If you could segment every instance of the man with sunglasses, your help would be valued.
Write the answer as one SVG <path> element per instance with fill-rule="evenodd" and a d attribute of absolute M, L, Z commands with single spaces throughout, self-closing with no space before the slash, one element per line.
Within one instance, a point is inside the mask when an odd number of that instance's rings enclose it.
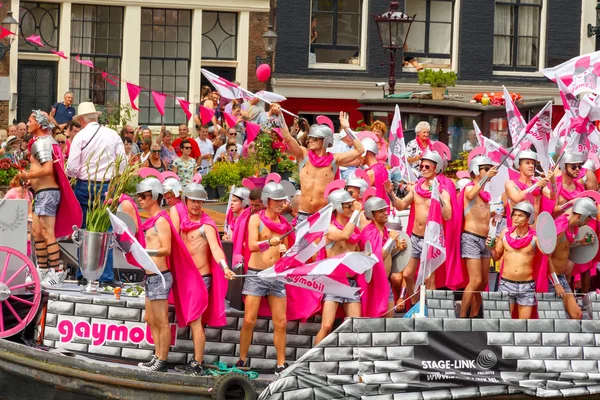
<path fill-rule="evenodd" d="M 237 143 L 237 132 L 235 128 L 229 128 L 227 135 L 227 142 L 218 148 L 215 153 L 214 158 L 215 162 L 222 159 L 222 155 L 227 154 L 227 149 L 230 144 L 235 145 L 238 155 L 241 156 L 242 154 L 243 146 Z"/>
<path fill-rule="evenodd" d="M 556 218 L 563 214 L 564 211 L 561 208 L 564 204 L 575 199 L 579 194 L 585 190 L 584 186 L 578 179 L 583 163 L 583 157 L 578 154 L 567 153 L 562 158 L 559 164 L 559 167 L 562 173 L 560 178 L 557 183 L 557 187 L 558 191 L 555 206 L 553 212 L 553 216 Z"/>
<path fill-rule="evenodd" d="M 326 186 L 334 180 L 338 174 L 338 167 L 353 162 L 364 152 L 364 147 L 358 138 L 353 140 L 353 149 L 347 152 L 332 154 L 327 152 L 327 148 L 333 145 L 333 133 L 330 127 L 326 125 L 313 125 L 308 133 L 308 146 L 303 148 L 291 135 L 280 110 L 278 110 L 283 126 L 281 130 L 282 134 L 291 154 L 299 160 L 300 187 L 302 194 L 298 219 L 299 224 L 327 204 L 327 200 L 324 196 Z M 345 131 L 350 129 L 347 113 L 340 112 L 340 126 Z"/>
<path fill-rule="evenodd" d="M 473 318 L 477 316 L 482 303 L 482 297 L 479 292 L 484 291 L 487 285 L 490 260 L 491 255 L 486 245 L 486 240 L 489 234 L 490 206 L 491 194 L 484 189 L 485 183 L 481 183 L 484 178 L 488 181 L 497 174 L 497 169 L 491 159 L 486 156 L 475 156 L 469 163 L 469 172 L 473 181 L 468 183 L 463 187 L 458 196 L 458 209 L 462 210 L 461 237 L 461 256 L 466 265 L 469 281 L 463 294 L 460 318 L 468 317 Z"/>

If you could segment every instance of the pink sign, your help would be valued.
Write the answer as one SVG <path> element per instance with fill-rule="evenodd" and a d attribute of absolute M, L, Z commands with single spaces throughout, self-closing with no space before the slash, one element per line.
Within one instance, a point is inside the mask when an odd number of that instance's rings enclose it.
<path fill-rule="evenodd" d="M 145 329 L 139 326 L 128 326 L 123 324 L 103 323 L 90 323 L 86 321 L 75 322 L 66 319 L 59 322 L 57 329 L 60 336 L 60 342 L 64 343 L 68 343 L 72 342 L 74 338 L 88 339 L 92 339 L 92 346 L 101 346 L 107 341 L 113 341 L 117 342 L 139 344 L 145 341 L 150 345 L 154 345 L 151 332 L 149 326 L 145 323 Z M 177 335 L 177 324 L 170 324 L 171 334 L 171 346 L 175 346 Z"/>

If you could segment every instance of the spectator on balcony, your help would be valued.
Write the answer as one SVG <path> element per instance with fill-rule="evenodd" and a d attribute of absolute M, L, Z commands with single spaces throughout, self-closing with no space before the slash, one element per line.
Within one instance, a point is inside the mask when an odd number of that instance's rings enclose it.
<path fill-rule="evenodd" d="M 65 131 L 65 134 L 70 145 L 78 132 L 81 130 L 81 124 L 80 124 L 76 121 L 71 120 L 68 124 Z"/>
<path fill-rule="evenodd" d="M 150 153 L 152 142 L 153 141 L 149 138 L 144 138 L 146 139 L 142 139 L 141 149 L 142 151 L 140 155 L 140 161 L 142 164 L 146 162 L 151 153 Z"/>
<path fill-rule="evenodd" d="M 55 103 L 50 111 L 51 121 L 53 121 L 56 127 L 58 127 L 60 132 L 64 131 L 67 125 L 72 119 L 76 112 L 74 107 L 72 106 L 74 97 L 72 92 L 67 92 L 64 96 L 64 101 Z"/>
<path fill-rule="evenodd" d="M 22 122 L 19 122 L 16 127 L 17 128 L 16 133 L 16 137 L 20 138 L 21 140 L 27 133 L 27 127 L 26 123 Z"/>
<path fill-rule="evenodd" d="M 210 170 L 213 160 L 214 150 L 212 141 L 208 139 L 208 125 L 203 125 L 196 128 L 199 136 L 195 139 L 197 143 L 201 153 L 200 160 L 200 167 L 199 172 L 202 174 L 207 174 Z"/>
<path fill-rule="evenodd" d="M 131 142 L 132 146 L 131 150 L 132 154 L 137 154 L 141 151 L 140 150 L 139 146 L 135 142 L 135 131 L 133 127 L 129 125 L 125 125 L 120 131 L 120 135 L 123 140 L 126 138 Z"/>
<path fill-rule="evenodd" d="M 227 135 L 226 143 L 219 147 L 215 152 L 214 161 L 220 160 L 221 155 L 225 153 L 229 144 L 232 143 L 235 143 L 238 155 L 242 155 L 243 146 L 237 143 L 237 133 L 235 128 L 229 128 Z"/>
<path fill-rule="evenodd" d="M 408 143 L 406 146 L 407 161 L 419 176 L 418 168 L 422 154 L 431 147 L 431 142 L 429 138 L 431 129 L 430 124 L 426 121 L 420 121 L 415 128 L 416 138 Z"/>
<path fill-rule="evenodd" d="M 161 173 L 166 171 L 167 167 L 161 158 L 161 146 L 157 143 L 152 143 L 150 146 L 150 156 L 146 160 L 146 161 L 142 163 L 141 167 L 147 167 L 155 169 Z"/>
<path fill-rule="evenodd" d="M 387 128 L 385 124 L 381 121 L 375 121 L 372 125 L 371 130 L 377 137 L 379 139 L 377 143 L 378 149 L 378 153 L 376 157 L 377 161 L 386 165 L 388 157 L 388 150 L 389 146 L 388 142 L 385 137 L 387 132 Z"/>

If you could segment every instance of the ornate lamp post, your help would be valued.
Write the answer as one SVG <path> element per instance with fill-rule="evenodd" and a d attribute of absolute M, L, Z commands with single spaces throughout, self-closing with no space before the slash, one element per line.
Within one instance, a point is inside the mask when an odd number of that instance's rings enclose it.
<path fill-rule="evenodd" d="M 376 22 L 380 39 L 382 46 L 385 50 L 389 50 L 390 54 L 389 92 L 389 96 L 395 94 L 395 80 L 396 50 L 403 49 L 411 26 L 415 16 L 411 17 L 398 10 L 399 2 L 395 0 L 391 0 L 389 10 L 380 15 L 374 16 L 374 21 Z"/>
<path fill-rule="evenodd" d="M 7 12 L 7 17 L 3 19 L 0 23 L 2 26 L 12 32 L 16 32 L 16 29 L 19 23 L 13 18 L 13 14 L 12 10 Z M 15 36 L 12 36 L 7 39 L 8 44 L 0 43 L 0 59 L 2 59 L 6 53 L 10 50 L 11 45 L 15 38 Z"/>
<path fill-rule="evenodd" d="M 273 70 L 273 57 L 276 47 L 277 40 L 278 38 L 277 34 L 274 30 L 271 22 L 268 26 L 268 29 L 262 36 L 264 42 L 264 46 L 267 57 L 266 61 L 269 65 L 271 69 L 271 75 Z M 272 92 L 272 75 L 267 82 L 267 90 Z"/>

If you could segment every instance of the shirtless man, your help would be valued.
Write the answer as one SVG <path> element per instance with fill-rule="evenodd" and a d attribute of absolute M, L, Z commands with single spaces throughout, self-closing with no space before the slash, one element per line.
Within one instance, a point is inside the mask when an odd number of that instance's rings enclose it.
<path fill-rule="evenodd" d="M 346 190 L 339 189 L 330 193 L 327 200 L 334 206 L 333 217 L 326 236 L 327 244 L 327 258 L 332 257 L 349 252 L 360 251 L 359 240 L 360 242 L 360 231 L 357 226 L 359 221 L 362 205 L 354 200 Z M 349 298 L 340 297 L 326 294 L 323 299 L 322 318 L 321 328 L 315 339 L 315 346 L 330 333 L 332 329 L 338 307 L 341 304 L 347 317 L 361 317 L 361 300 L 359 294 Z M 348 281 L 350 287 L 357 287 L 355 276 L 347 275 Z"/>
<path fill-rule="evenodd" d="M 576 301 L 567 279 L 566 276 L 568 269 L 570 249 L 581 245 L 585 246 L 591 243 L 585 236 L 580 242 L 575 242 L 575 237 L 577 234 L 579 227 L 586 225 L 590 219 L 595 219 L 598 213 L 597 205 L 590 198 L 580 198 L 575 201 L 571 210 L 570 214 L 564 214 L 556 219 L 557 233 L 557 245 L 549 260 L 548 269 L 549 285 L 549 292 L 554 292 L 563 299 L 564 306 L 567 313 L 571 319 L 582 319 L 582 312 Z"/>
<path fill-rule="evenodd" d="M 155 345 L 155 354 L 149 362 L 139 363 L 139 367 L 145 370 L 159 372 L 167 372 L 167 358 L 171 341 L 171 333 L 168 318 L 168 298 L 173 282 L 173 278 L 167 264 L 167 258 L 171 253 L 171 229 L 169 221 L 158 214 L 161 212 L 160 204 L 163 196 L 163 189 L 160 181 L 154 178 L 147 178 L 136 185 L 136 192 L 140 206 L 147 212 L 150 218 L 144 223 L 146 249 L 151 258 L 161 272 L 165 279 L 166 287 L 163 287 L 162 281 L 159 275 L 146 271 L 145 290 L 146 294 L 145 305 L 145 321 L 149 325 Z"/>
<path fill-rule="evenodd" d="M 333 133 L 327 125 L 313 125 L 308 134 L 308 148 L 303 147 L 293 138 L 284 122 L 281 131 L 292 155 L 299 160 L 301 190 L 302 194 L 297 224 L 303 221 L 326 205 L 327 201 L 324 196 L 325 187 L 335 179 L 337 167 L 350 163 L 357 159 L 364 151 L 362 143 L 357 139 L 353 140 L 353 149 L 347 152 L 332 154 L 326 152 L 327 148 L 333 145 Z M 341 129 L 350 131 L 347 113 L 340 112 L 340 123 Z"/>
<path fill-rule="evenodd" d="M 265 207 L 262 201 L 262 188 L 253 188 L 249 194 L 249 207 L 243 210 L 241 214 L 238 217 L 233 228 L 233 235 L 231 239 L 233 243 L 233 253 L 232 264 L 235 271 L 241 265 L 247 266 L 251 251 L 247 248 L 248 228 L 249 220 L 251 216 L 263 210 Z"/>
<path fill-rule="evenodd" d="M 288 247 L 288 238 L 280 239 L 281 236 L 292 229 L 290 224 L 280 215 L 288 198 L 283 185 L 273 182 L 269 182 L 263 187 L 261 199 L 266 209 L 251 216 L 248 225 L 248 244 L 251 254 L 248 263 L 247 275 L 256 275 L 261 271 L 271 267 L 276 263 Z M 240 358 L 236 365 L 239 368 L 247 368 L 247 356 L 262 297 L 267 296 L 274 326 L 274 344 L 277 356 L 277 363 L 274 374 L 279 375 L 288 366 L 285 361 L 286 339 L 286 327 L 287 323 L 286 310 L 287 306 L 285 284 L 280 281 L 265 281 L 255 276 L 248 276 L 245 280 L 242 294 L 246 296 L 245 303 L 244 319 L 240 336 Z"/>
<path fill-rule="evenodd" d="M 235 228 L 237 219 L 241 214 L 249 205 L 249 196 L 250 192 L 247 188 L 243 187 L 239 187 L 234 190 L 231 196 L 231 201 L 230 203 L 229 212 L 226 216 L 226 225 L 227 231 L 223 235 L 222 240 L 227 241 L 231 240 L 233 237 L 233 229 Z"/>
<path fill-rule="evenodd" d="M 398 199 L 393 192 L 393 186 L 390 181 L 386 181 L 384 186 L 392 205 L 398 210 L 404 210 L 410 205 L 414 203 L 410 213 L 414 213 L 414 223 L 411 234 L 412 253 L 408 264 L 402 272 L 403 285 L 406 287 L 409 295 L 413 295 L 415 288 L 415 276 L 416 270 L 420 262 L 421 253 L 423 248 L 425 230 L 428 218 L 431 196 L 430 187 L 433 180 L 437 175 L 442 173 L 443 167 L 443 160 L 439 153 L 427 150 L 421 156 L 420 168 L 422 177 L 413 185 L 409 183 L 407 189 L 409 191 L 408 195 L 401 199 Z M 440 185 L 440 197 L 442 209 L 442 216 L 444 221 L 448 221 L 452 216 L 452 211 L 450 195 L 444 186 Z M 435 289 L 435 276 L 432 275 L 425 280 L 428 289 Z"/>
<path fill-rule="evenodd" d="M 349 176 L 346 180 L 346 190 L 351 196 L 355 201 L 356 203 L 360 204 L 362 210 L 362 197 L 366 189 L 370 186 L 365 179 L 360 178 L 353 174 Z M 359 228 L 362 229 L 371 222 L 365 218 L 364 211 L 363 210 L 360 214 Z"/>
<path fill-rule="evenodd" d="M 561 208 L 564 204 L 576 198 L 579 194 L 585 190 L 584 185 L 579 181 L 577 179 L 582 167 L 583 163 L 581 155 L 567 153 L 562 158 L 559 165 L 561 172 L 560 180 L 557 183 L 557 187 L 558 191 L 555 206 L 553 212 L 553 216 L 556 218 L 563 214 L 564 212 Z"/>
<path fill-rule="evenodd" d="M 482 297 L 479 292 L 484 291 L 487 285 L 491 255 L 486 245 L 486 240 L 489 234 L 490 206 L 491 194 L 483 190 L 482 180 L 486 176 L 488 181 L 498 173 L 490 157 L 482 156 L 477 156 L 472 158 L 469 164 L 469 171 L 473 181 L 466 184 L 459 196 L 463 196 L 464 201 L 463 214 L 463 228 L 461 236 L 461 255 L 467 267 L 469 281 L 463 294 L 460 318 L 468 317 L 473 318 L 477 316 L 482 303 Z"/>
<path fill-rule="evenodd" d="M 190 183 L 184 188 L 182 196 L 185 203 L 175 206 L 176 210 L 175 214 L 171 216 L 174 226 L 180 230 L 182 239 L 203 279 L 209 297 L 216 295 L 211 289 L 212 283 L 218 279 L 223 279 L 223 274 L 228 281 L 236 276 L 229 268 L 219 239 L 216 225 L 212 219 L 202 212 L 202 208 L 207 198 L 207 194 L 202 185 L 195 183 Z M 196 376 L 204 375 L 203 360 L 206 339 L 202 316 L 189 324 L 194 345 L 194 358 L 184 366 L 176 366 L 175 369 Z M 222 298 L 213 300 L 223 303 L 225 299 L 226 290 Z"/>
<path fill-rule="evenodd" d="M 57 142 L 50 136 L 54 126 L 50 121 L 47 113 L 36 110 L 30 115 L 27 125 L 28 133 L 36 137 L 31 147 L 30 166 L 29 172 L 22 171 L 17 174 L 17 179 L 24 181 L 29 181 L 35 194 L 34 200 L 32 229 L 35 245 L 35 249 L 38 272 L 42 281 L 51 285 L 63 282 L 65 272 L 57 273 L 60 265 L 60 249 L 55 236 L 55 229 L 56 217 L 61 199 L 61 191 L 54 174 L 53 155 L 53 145 Z"/>
<path fill-rule="evenodd" d="M 530 203 L 526 201 L 517 204 L 513 207 L 511 216 L 513 225 L 503 231 L 495 244 L 495 248 L 492 248 L 492 238 L 486 239 L 486 245 L 490 247 L 492 258 L 497 262 L 503 255 L 504 259 L 503 269 L 498 291 L 508 293 L 510 305 L 510 310 L 513 315 L 516 307 L 518 319 L 531 319 L 533 308 L 537 305 L 536 292 L 536 283 L 534 279 L 534 259 L 536 250 L 539 246 L 534 232 L 530 227 L 534 221 L 534 206 Z"/>
<path fill-rule="evenodd" d="M 533 178 L 535 172 L 536 164 L 539 160 L 537 153 L 530 150 L 522 150 L 516 156 L 514 162 L 514 166 L 520 173 L 520 177 L 516 180 L 510 180 L 505 182 L 505 191 L 508 197 L 508 202 L 510 207 L 516 204 L 527 200 L 528 196 L 533 196 L 535 201 L 534 206 L 535 211 L 534 220 L 539 212 L 541 194 L 551 200 L 556 200 L 556 179 L 553 170 L 549 172 L 547 177 L 544 177 L 536 181 Z M 528 194 L 525 190 L 534 185 L 538 187 Z M 508 220 L 510 227 L 510 218 Z"/>

